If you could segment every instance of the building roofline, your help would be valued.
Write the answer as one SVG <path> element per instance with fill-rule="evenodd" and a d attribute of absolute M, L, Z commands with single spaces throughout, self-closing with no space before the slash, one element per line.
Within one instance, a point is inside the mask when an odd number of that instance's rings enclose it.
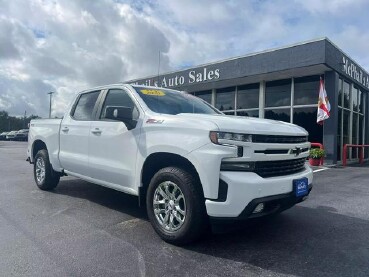
<path fill-rule="evenodd" d="M 131 80 L 123 81 L 126 83 L 130 83 L 144 79 L 156 78 L 156 77 L 175 73 L 184 71 L 193 68 L 199 68 L 217 64 L 238 59 L 250 57 L 273 52 L 285 49 L 299 46 L 317 42 L 322 41 L 326 41 L 328 42 L 348 58 L 352 61 L 364 72 L 369 75 L 369 72 L 355 60 L 327 37 L 321 37 L 305 41 L 274 48 L 264 50 L 251 53 L 245 55 L 241 55 L 230 58 L 222 59 L 217 61 L 196 65 L 190 67 L 182 68 L 183 69 L 169 71 L 154 75 L 150 75 L 145 77 L 136 78 Z"/>
<path fill-rule="evenodd" d="M 334 43 L 328 38 L 327 37 L 324 39 L 334 46 L 336 48 L 343 54 L 352 61 L 364 72 L 368 75 L 369 75 L 369 72 L 363 68 L 360 64 L 344 51 L 338 46 Z"/>
<path fill-rule="evenodd" d="M 296 43 L 285 46 L 278 47 L 265 50 L 259 51 L 244 55 L 242 55 L 230 58 L 222 59 L 217 61 L 196 65 L 191 67 L 187 67 L 179 70 L 167 71 L 169 72 L 161 73 L 156 75 L 152 75 L 135 79 L 124 81 L 129 83 L 142 80 L 143 79 L 156 78 L 158 75 L 161 76 L 178 72 L 184 71 L 189 69 L 194 68 L 204 67 L 221 63 L 238 59 L 245 58 L 258 55 L 277 51 L 285 49 L 303 45 L 317 42 L 326 40 L 327 41 L 337 48 L 352 60 L 352 58 L 345 53 L 338 47 L 333 43 L 326 37 L 320 37 L 322 38 L 318 38 L 301 42 Z"/>

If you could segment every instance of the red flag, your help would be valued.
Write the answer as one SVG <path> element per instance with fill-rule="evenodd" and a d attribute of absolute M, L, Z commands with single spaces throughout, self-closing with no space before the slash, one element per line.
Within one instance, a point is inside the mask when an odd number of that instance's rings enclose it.
<path fill-rule="evenodd" d="M 317 116 L 317 123 L 322 125 L 324 120 L 328 119 L 330 116 L 330 111 L 331 107 L 329 102 L 328 99 L 324 84 L 324 82 L 321 78 L 320 80 L 319 95 L 318 105 Z"/>

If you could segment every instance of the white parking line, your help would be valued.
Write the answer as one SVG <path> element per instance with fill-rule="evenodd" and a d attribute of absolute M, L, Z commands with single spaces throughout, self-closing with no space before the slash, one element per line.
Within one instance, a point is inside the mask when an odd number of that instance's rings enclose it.
<path fill-rule="evenodd" d="M 320 168 L 312 171 L 315 172 L 313 173 L 323 171 L 329 169 L 328 167 L 323 167 L 325 168 Z"/>

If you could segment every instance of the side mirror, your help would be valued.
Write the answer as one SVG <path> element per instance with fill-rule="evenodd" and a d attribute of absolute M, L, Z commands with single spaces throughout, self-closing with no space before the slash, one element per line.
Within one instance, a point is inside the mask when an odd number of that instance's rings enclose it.
<path fill-rule="evenodd" d="M 131 107 L 119 106 L 107 106 L 105 112 L 105 118 L 108 119 L 117 120 L 125 122 L 126 121 L 133 120 L 133 110 Z"/>

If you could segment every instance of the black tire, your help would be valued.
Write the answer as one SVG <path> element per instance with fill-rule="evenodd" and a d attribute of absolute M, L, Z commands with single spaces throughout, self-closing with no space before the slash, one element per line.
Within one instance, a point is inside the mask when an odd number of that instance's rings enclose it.
<path fill-rule="evenodd" d="M 156 233 L 166 242 L 178 245 L 186 244 L 192 242 L 201 237 L 208 225 L 208 218 L 206 213 L 204 196 L 200 182 L 188 172 L 183 169 L 175 167 L 167 167 L 159 170 L 153 177 L 149 185 L 146 197 L 146 206 L 149 219 Z M 185 202 L 185 216 L 182 224 L 177 231 L 167 230 L 161 225 L 154 212 L 154 201 L 155 193 L 160 184 L 168 181 L 174 183 L 179 188 L 179 192 L 183 195 Z M 170 204 L 165 205 L 165 211 Z M 173 217 L 174 220 L 178 221 Z"/>
<path fill-rule="evenodd" d="M 60 179 L 60 175 L 58 172 L 54 171 L 50 163 L 49 158 L 48 151 L 45 149 L 43 149 L 38 151 L 35 157 L 34 164 L 34 178 L 37 186 L 42 190 L 51 190 L 55 188 L 58 184 Z M 44 178 L 38 178 L 37 175 L 37 171 L 40 168 L 38 162 L 43 163 L 44 165 Z"/>

